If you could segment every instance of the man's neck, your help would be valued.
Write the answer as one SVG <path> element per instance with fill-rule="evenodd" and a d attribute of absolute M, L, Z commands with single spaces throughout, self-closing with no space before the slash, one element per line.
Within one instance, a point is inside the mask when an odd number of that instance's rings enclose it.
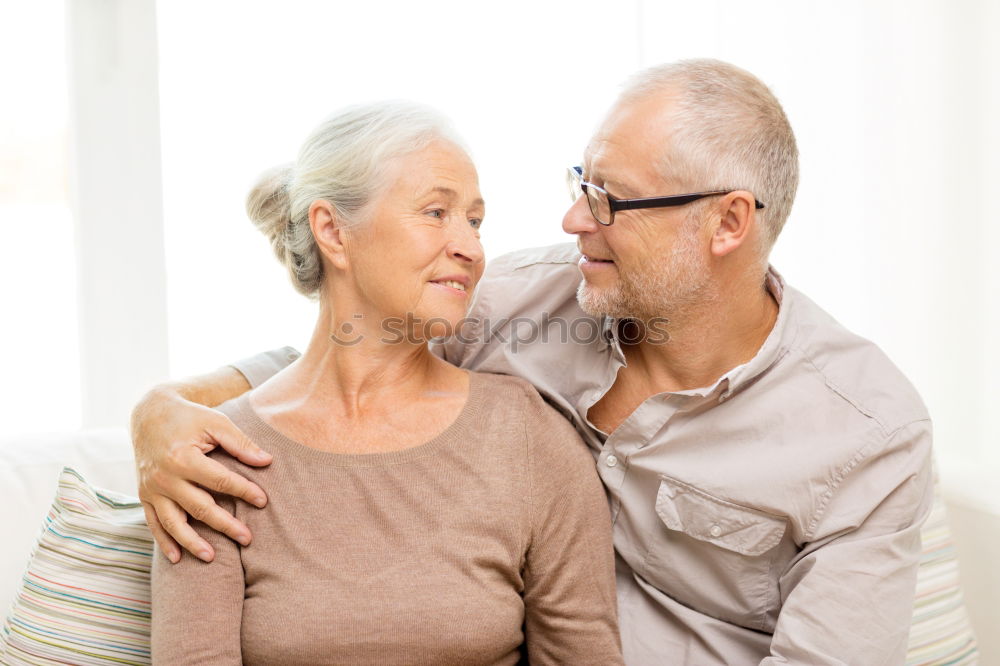
<path fill-rule="evenodd" d="M 689 390 L 709 386 L 730 370 L 749 361 L 756 355 L 773 328 L 778 315 L 778 304 L 761 279 L 743 289 L 727 289 L 717 298 L 699 307 L 689 308 L 674 315 L 668 324 L 669 340 L 662 343 L 647 340 L 633 345 L 622 345 L 630 370 L 640 375 L 654 392 Z"/>

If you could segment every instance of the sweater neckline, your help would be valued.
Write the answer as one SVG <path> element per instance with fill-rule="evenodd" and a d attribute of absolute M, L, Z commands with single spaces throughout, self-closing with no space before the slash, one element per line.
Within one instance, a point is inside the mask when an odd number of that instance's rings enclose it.
<path fill-rule="evenodd" d="M 383 467 L 407 462 L 432 455 L 443 449 L 463 441 L 472 428 L 474 419 L 481 413 L 484 398 L 481 373 L 467 371 L 469 378 L 469 392 L 465 403 L 456 418 L 440 433 L 424 443 L 394 451 L 366 453 L 341 453 L 321 450 L 301 443 L 288 437 L 263 420 L 250 403 L 249 392 L 242 394 L 233 403 L 234 410 L 240 419 L 243 432 L 265 450 L 273 449 L 282 453 L 335 467 Z"/>

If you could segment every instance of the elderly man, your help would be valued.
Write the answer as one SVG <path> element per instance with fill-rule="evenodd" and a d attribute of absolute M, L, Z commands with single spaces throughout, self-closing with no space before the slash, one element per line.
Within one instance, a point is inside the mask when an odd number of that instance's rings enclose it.
<path fill-rule="evenodd" d="M 572 421 L 592 446 L 611 506 L 618 568 L 619 611 L 625 659 L 630 664 L 900 664 L 906 648 L 920 543 L 919 528 L 931 505 L 931 426 L 926 410 L 912 386 L 875 345 L 847 331 L 770 267 L 767 257 L 790 211 L 799 179 L 794 135 L 777 100 L 757 78 L 726 63 L 700 60 L 655 67 L 633 77 L 586 148 L 583 164 L 568 173 L 575 201 L 562 222 L 577 244 L 517 252 L 493 261 L 477 293 L 468 325 L 439 348 L 448 360 L 465 368 L 523 376 Z M 243 542 L 251 538 L 245 527 L 213 504 L 191 481 L 263 504 L 263 490 L 214 466 L 200 454 L 218 444 L 251 465 L 267 463 L 267 457 L 207 405 L 217 404 L 266 379 L 297 356 L 288 348 L 256 356 L 208 376 L 155 389 L 136 407 L 133 424 L 147 515 L 161 545 L 173 559 L 180 555 L 170 536 L 207 560 L 213 554 L 185 523 L 187 512 Z"/>

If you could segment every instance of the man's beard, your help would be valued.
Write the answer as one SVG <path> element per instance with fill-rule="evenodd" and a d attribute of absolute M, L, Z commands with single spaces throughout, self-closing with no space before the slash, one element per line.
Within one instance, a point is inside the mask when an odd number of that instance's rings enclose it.
<path fill-rule="evenodd" d="M 629 318 L 645 321 L 659 317 L 677 320 L 691 307 L 713 300 L 714 286 L 709 277 L 708 265 L 699 251 L 698 225 L 689 220 L 679 235 L 678 240 L 670 250 L 649 259 L 649 263 L 641 269 L 625 273 L 617 263 L 618 281 L 612 287 L 595 288 L 582 279 L 577 292 L 577 298 L 582 310 L 593 316 L 607 315 L 618 319 Z"/>

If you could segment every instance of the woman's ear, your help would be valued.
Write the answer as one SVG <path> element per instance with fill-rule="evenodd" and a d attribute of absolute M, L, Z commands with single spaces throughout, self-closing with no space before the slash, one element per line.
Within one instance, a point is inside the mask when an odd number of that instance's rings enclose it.
<path fill-rule="evenodd" d="M 348 258 L 343 236 L 343 224 L 335 208 L 329 201 L 322 199 L 317 199 L 311 205 L 308 212 L 310 226 L 314 237 L 321 252 L 331 263 L 334 267 L 344 270 L 348 268 Z"/>

